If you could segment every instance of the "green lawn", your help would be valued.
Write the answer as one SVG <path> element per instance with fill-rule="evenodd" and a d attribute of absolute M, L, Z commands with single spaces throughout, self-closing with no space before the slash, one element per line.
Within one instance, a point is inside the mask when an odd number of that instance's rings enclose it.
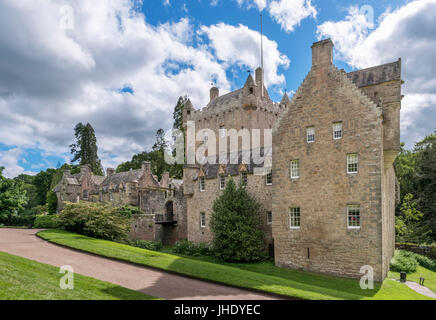
<path fill-rule="evenodd" d="M 375 290 L 362 290 L 359 285 L 359 281 L 328 276 L 275 267 L 272 263 L 267 262 L 252 264 L 224 264 L 178 256 L 173 254 L 147 250 L 117 243 L 93 238 L 58 230 L 48 230 L 37 233 L 40 237 L 52 242 L 111 258 L 127 261 L 198 278 L 220 283 L 298 298 L 309 299 L 402 299 L 420 300 L 428 298 L 415 292 L 403 284 L 392 280 L 386 280 L 382 284 L 375 284 Z"/>
<path fill-rule="evenodd" d="M 0 251 L 0 300 L 151 300 L 156 298 L 117 285 L 77 274 L 74 274 L 74 290 L 62 290 L 60 287 L 60 280 L 63 274 L 59 273 L 59 268 L 12 255 Z"/>
<path fill-rule="evenodd" d="M 407 274 L 407 280 L 412 281 L 419 283 L 419 279 L 421 276 L 425 278 L 424 285 L 431 290 L 436 293 L 436 273 L 421 266 L 418 266 L 416 272 L 409 274 Z M 400 274 L 396 272 L 390 272 L 389 277 L 391 278 L 398 279 L 400 278 Z"/>

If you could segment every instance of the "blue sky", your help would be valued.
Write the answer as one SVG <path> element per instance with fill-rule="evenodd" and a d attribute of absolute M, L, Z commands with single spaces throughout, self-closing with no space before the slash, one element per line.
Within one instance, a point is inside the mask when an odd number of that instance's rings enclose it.
<path fill-rule="evenodd" d="M 149 149 L 154 140 L 154 134 L 158 128 L 170 129 L 172 122 L 172 111 L 179 95 L 188 94 L 197 110 L 206 105 L 211 81 L 216 83 L 222 93 L 237 89 L 245 82 L 248 70 L 254 70 L 260 63 L 259 45 L 260 37 L 259 15 L 262 11 L 265 47 L 265 75 L 270 97 L 279 102 L 284 91 L 295 92 L 311 66 L 311 43 L 329 37 L 335 42 L 334 64 L 348 71 L 394 61 L 401 57 L 403 62 L 404 95 L 402 114 L 402 139 L 410 149 L 418 140 L 435 130 L 436 80 L 436 63 L 432 52 L 436 52 L 436 29 L 433 19 L 436 14 L 436 0 L 399 1 L 285 0 L 114 0 L 91 2 L 84 0 L 37 0 L 21 5 L 12 0 L 4 0 L 0 5 L 0 125 L 0 166 L 6 166 L 5 174 L 10 177 L 23 173 L 32 174 L 70 160 L 68 147 L 73 141 L 73 128 L 77 122 L 90 122 L 96 131 L 103 167 L 114 167 L 134 154 Z"/>

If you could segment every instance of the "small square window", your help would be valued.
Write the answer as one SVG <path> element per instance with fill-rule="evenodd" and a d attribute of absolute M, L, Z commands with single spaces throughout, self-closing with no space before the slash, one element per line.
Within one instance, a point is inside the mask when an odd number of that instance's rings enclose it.
<path fill-rule="evenodd" d="M 310 143 L 316 142 L 315 141 L 315 129 L 314 127 L 311 127 L 307 128 L 307 142 Z"/>
<path fill-rule="evenodd" d="M 272 185 L 272 170 L 271 168 L 267 168 L 266 171 L 266 185 Z"/>
<path fill-rule="evenodd" d="M 291 179 L 298 179 L 299 177 L 299 160 L 292 160 L 290 163 L 290 175 Z"/>
<path fill-rule="evenodd" d="M 268 212 L 267 213 L 267 224 L 272 224 L 272 212 L 270 211 Z"/>
<path fill-rule="evenodd" d="M 335 122 L 337 123 L 333 123 L 333 137 L 335 140 L 343 138 L 342 137 L 342 122 Z"/>
<path fill-rule="evenodd" d="M 200 177 L 199 179 L 199 183 L 200 191 L 203 192 L 205 191 L 205 179 L 204 177 Z"/>
<path fill-rule="evenodd" d="M 241 183 L 242 187 L 246 188 L 245 187 L 247 186 L 248 182 L 248 176 L 246 172 L 242 172 L 241 175 Z"/>
<path fill-rule="evenodd" d="M 206 214 L 203 212 L 201 212 L 200 215 L 200 226 L 201 228 L 205 228 L 206 226 Z"/>
<path fill-rule="evenodd" d="M 226 176 L 222 175 L 219 177 L 220 183 L 220 190 L 224 190 L 225 188 L 225 177 Z"/>
<path fill-rule="evenodd" d="M 360 205 L 349 205 L 347 208 L 347 213 L 348 219 L 347 217 L 348 223 L 348 228 L 351 229 L 355 229 L 360 228 Z"/>
<path fill-rule="evenodd" d="M 358 173 L 358 154 L 348 154 L 347 157 L 347 173 L 351 174 L 356 173 Z"/>
<path fill-rule="evenodd" d="M 300 227 L 300 208 L 298 207 L 292 207 L 294 208 L 290 208 L 289 217 L 289 223 L 290 229 L 299 229 Z"/>

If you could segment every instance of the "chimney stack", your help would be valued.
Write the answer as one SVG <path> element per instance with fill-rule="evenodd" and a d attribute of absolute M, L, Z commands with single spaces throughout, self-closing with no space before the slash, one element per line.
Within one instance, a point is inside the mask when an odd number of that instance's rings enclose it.
<path fill-rule="evenodd" d="M 66 178 L 70 176 L 71 175 L 71 171 L 69 170 L 64 170 L 63 173 L 63 177 Z"/>
<path fill-rule="evenodd" d="M 162 176 L 161 182 L 160 183 L 161 187 L 166 188 L 169 186 L 169 174 L 168 172 L 164 172 Z"/>
<path fill-rule="evenodd" d="M 141 169 L 145 172 L 151 174 L 151 163 L 147 161 L 143 161 L 145 162 L 142 162 Z"/>
<path fill-rule="evenodd" d="M 333 47 L 334 45 L 331 39 L 327 39 L 317 42 L 313 43 L 312 48 L 312 67 L 324 67 L 332 64 L 333 62 Z"/>
<path fill-rule="evenodd" d="M 107 168 L 107 177 L 108 177 L 112 176 L 115 172 L 115 169 L 113 168 Z"/>
<path fill-rule="evenodd" d="M 210 102 L 219 97 L 219 89 L 215 86 L 210 89 Z"/>

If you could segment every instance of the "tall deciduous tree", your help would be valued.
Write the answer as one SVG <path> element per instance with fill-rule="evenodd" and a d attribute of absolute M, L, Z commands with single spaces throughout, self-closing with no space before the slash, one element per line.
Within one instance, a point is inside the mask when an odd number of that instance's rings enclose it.
<path fill-rule="evenodd" d="M 76 142 L 70 146 L 73 157 L 72 162 L 77 162 L 78 160 L 80 165 L 90 165 L 93 173 L 97 175 L 103 175 L 103 172 L 101 162 L 98 156 L 98 152 L 97 141 L 93 127 L 88 123 L 85 125 L 81 123 L 78 123 L 75 128 L 75 138 Z"/>
<path fill-rule="evenodd" d="M 4 167 L 0 167 L 0 223 L 6 223 L 12 218 L 17 215 L 23 210 L 25 205 L 27 201 L 26 191 L 24 190 L 23 183 L 19 181 L 3 177 L 2 172 L 4 169 Z"/>

